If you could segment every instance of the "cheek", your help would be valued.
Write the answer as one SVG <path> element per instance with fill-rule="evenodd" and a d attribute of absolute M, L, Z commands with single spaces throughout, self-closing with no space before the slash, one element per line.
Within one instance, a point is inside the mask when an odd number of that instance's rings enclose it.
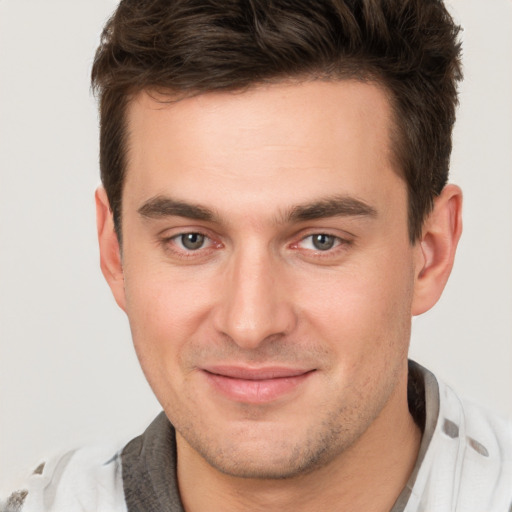
<path fill-rule="evenodd" d="M 387 351 L 401 349 L 408 346 L 410 326 L 413 283 L 413 272 L 409 260 L 402 255 L 400 259 L 393 252 L 380 251 L 378 257 L 368 259 L 335 271 L 321 279 L 317 279 L 298 294 L 308 298 L 302 304 L 303 315 L 308 317 L 308 322 L 321 332 L 323 338 L 330 341 L 336 351 L 342 352 L 345 359 L 351 360 L 369 357 L 373 358 Z"/>
<path fill-rule="evenodd" d="M 179 373 L 172 369 L 178 365 L 183 352 L 186 348 L 188 340 L 194 338 L 202 327 L 204 318 L 207 314 L 207 309 L 205 295 L 195 281 L 174 278 L 164 272 L 138 271 L 135 275 L 127 271 L 125 275 L 125 286 L 127 302 L 127 311 L 135 349 L 143 370 L 152 388 L 158 380 L 174 378 Z"/>
<path fill-rule="evenodd" d="M 127 307 L 130 320 L 137 324 L 138 328 L 143 329 L 156 335 L 160 334 L 166 336 L 173 332 L 177 338 L 189 328 L 191 323 L 196 323 L 200 318 L 207 301 L 207 294 L 204 286 L 207 278 L 198 272 L 175 271 L 170 267 L 158 263 L 154 265 L 144 264 L 128 266 L 125 272 L 125 284 Z M 136 272 L 131 272 L 131 268 L 137 269 Z"/>

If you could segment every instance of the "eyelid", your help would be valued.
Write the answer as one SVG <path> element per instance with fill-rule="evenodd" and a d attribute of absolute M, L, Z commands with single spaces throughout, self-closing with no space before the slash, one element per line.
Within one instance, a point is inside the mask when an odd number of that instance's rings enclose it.
<path fill-rule="evenodd" d="M 313 238 L 320 235 L 326 236 L 334 239 L 334 245 L 330 248 L 323 251 L 320 249 L 311 248 L 310 250 L 321 252 L 327 252 L 331 251 L 337 247 L 344 242 L 340 237 L 329 233 L 317 232 L 319 233 L 315 233 L 309 234 L 301 238 L 297 243 L 297 245 L 311 238 L 311 242 L 313 245 Z"/>
<path fill-rule="evenodd" d="M 195 231 L 189 231 L 177 234 L 167 239 L 172 240 L 180 246 L 180 250 L 182 250 L 187 253 L 199 252 L 200 250 L 207 249 L 213 242 L 210 237 L 202 233 Z M 192 235 L 190 234 L 198 235 L 203 237 L 203 245 L 197 249 L 191 249 L 184 247 L 182 238 L 187 235 Z"/>
<path fill-rule="evenodd" d="M 292 244 L 297 244 L 306 239 L 319 235 L 323 235 L 335 238 L 338 241 L 342 243 L 354 243 L 356 236 L 348 231 L 340 231 L 339 229 L 319 228 L 314 228 L 303 230 L 295 236 L 295 240 Z"/>
<path fill-rule="evenodd" d="M 162 230 L 157 236 L 157 241 L 164 249 L 167 252 L 178 258 L 186 259 L 199 258 L 204 257 L 216 248 L 221 248 L 223 245 L 219 237 L 214 235 L 210 230 L 197 226 L 178 226 L 180 227 Z M 199 248 L 195 250 L 188 249 L 176 241 L 181 237 L 188 234 L 197 234 L 203 236 L 205 240 L 205 246 Z"/>
<path fill-rule="evenodd" d="M 314 228 L 303 231 L 297 235 L 295 239 L 288 247 L 302 257 L 319 263 L 323 261 L 325 263 L 334 263 L 344 256 L 349 249 L 353 246 L 356 240 L 356 236 L 345 231 L 341 233 L 337 230 L 317 228 Z M 325 250 L 317 249 L 313 247 L 307 248 L 300 245 L 306 240 L 316 235 L 325 235 L 335 238 L 335 243 L 333 247 Z"/>

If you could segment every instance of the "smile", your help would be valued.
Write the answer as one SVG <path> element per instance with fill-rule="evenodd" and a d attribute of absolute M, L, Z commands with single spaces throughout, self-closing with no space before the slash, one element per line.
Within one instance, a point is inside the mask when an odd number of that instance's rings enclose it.
<path fill-rule="evenodd" d="M 246 403 L 257 404 L 262 404 L 274 401 L 289 394 L 295 390 L 316 371 L 314 370 L 295 369 L 278 367 L 261 368 L 257 369 L 232 366 L 204 368 L 203 372 L 211 386 L 230 400 Z"/>

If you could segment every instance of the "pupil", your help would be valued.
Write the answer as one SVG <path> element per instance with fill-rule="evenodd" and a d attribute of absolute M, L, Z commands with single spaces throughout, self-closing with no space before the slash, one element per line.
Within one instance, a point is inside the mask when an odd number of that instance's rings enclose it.
<path fill-rule="evenodd" d="M 332 248 L 334 244 L 334 237 L 329 235 L 323 234 L 319 234 L 314 236 L 313 241 L 313 245 L 314 245 L 316 249 L 324 251 Z"/>
<path fill-rule="evenodd" d="M 182 236 L 182 242 L 184 247 L 191 250 L 195 250 L 200 248 L 204 242 L 204 235 L 197 233 L 189 233 Z"/>

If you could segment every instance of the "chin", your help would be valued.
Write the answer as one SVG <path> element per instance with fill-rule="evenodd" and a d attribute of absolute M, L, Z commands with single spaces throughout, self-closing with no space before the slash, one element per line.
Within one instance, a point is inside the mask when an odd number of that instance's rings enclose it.
<path fill-rule="evenodd" d="M 347 432 L 343 432 L 339 429 L 331 429 L 327 432 L 302 432 L 293 434 L 288 431 L 279 432 L 275 425 L 256 432 L 253 425 L 247 425 L 245 431 L 232 432 L 223 439 L 216 438 L 200 439 L 187 439 L 188 443 L 201 458 L 218 471 L 231 477 L 262 480 L 279 480 L 296 478 L 307 474 L 327 465 L 332 461 L 353 442 L 352 436 L 347 440 Z M 252 438 L 246 437 L 250 429 Z"/>
<path fill-rule="evenodd" d="M 213 467 L 220 472 L 231 477 L 259 480 L 283 480 L 296 478 L 305 475 L 326 464 L 323 456 L 315 456 L 305 457 L 301 454 L 289 454 L 278 459 L 275 457 L 262 459 L 261 454 L 257 457 L 252 457 L 233 455 L 233 458 L 219 458 L 215 457 L 211 458 L 205 457 L 206 461 Z"/>

